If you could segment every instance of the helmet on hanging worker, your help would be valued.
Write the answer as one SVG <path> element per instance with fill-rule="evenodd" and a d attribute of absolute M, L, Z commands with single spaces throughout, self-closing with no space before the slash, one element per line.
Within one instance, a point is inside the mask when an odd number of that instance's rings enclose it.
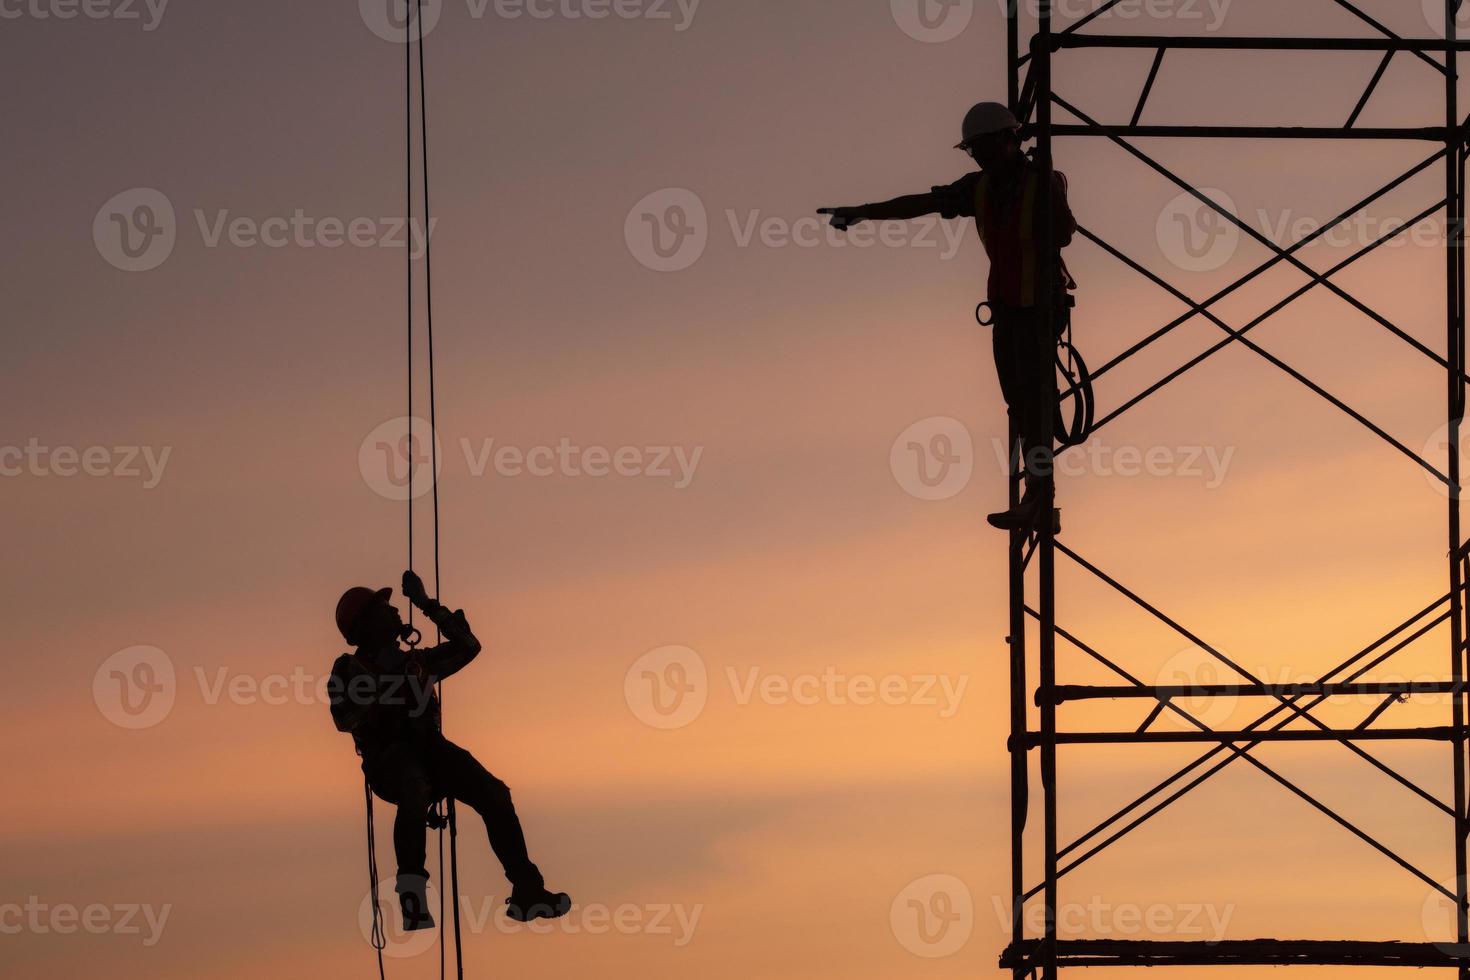
<path fill-rule="evenodd" d="M 956 149 L 968 150 L 981 138 L 1003 132 L 1019 132 L 1022 125 L 1009 108 L 1002 104 L 994 102 L 981 102 L 972 107 L 963 119 L 961 143 L 956 144 Z"/>
<path fill-rule="evenodd" d="M 373 589 L 365 587 L 354 587 L 346 591 L 338 601 L 335 612 L 336 625 L 346 641 L 353 644 L 358 644 L 357 627 L 364 613 L 374 606 L 381 604 L 388 604 L 393 592 L 392 588 Z"/>

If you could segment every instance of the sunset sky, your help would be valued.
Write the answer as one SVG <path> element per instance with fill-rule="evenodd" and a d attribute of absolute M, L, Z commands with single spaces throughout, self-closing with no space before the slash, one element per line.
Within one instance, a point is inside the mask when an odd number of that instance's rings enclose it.
<path fill-rule="evenodd" d="M 500 913 L 506 887 L 475 815 L 462 810 L 460 843 L 467 977 L 999 978 L 1009 889 L 1005 537 L 984 524 L 1007 493 L 996 447 L 1006 423 L 986 330 L 972 320 L 987 265 L 972 228 L 927 221 L 845 240 L 814 221 L 817 207 L 870 202 L 957 180 L 970 164 L 952 148 L 969 105 L 1006 94 L 1001 0 L 932 4 L 926 25 L 913 0 L 441 0 L 426 38 L 444 602 L 465 609 L 487 650 L 446 688 L 446 732 L 513 788 L 535 861 L 580 907 L 557 925 L 513 930 Z M 12 757 L 0 828 L 0 972 L 8 977 L 281 978 L 369 976 L 376 967 L 359 923 L 367 888 L 360 772 L 349 739 L 334 730 L 317 686 L 343 648 L 331 611 L 348 585 L 396 585 L 407 560 L 406 516 L 376 447 L 401 435 L 405 412 L 404 53 L 379 0 L 297 3 L 0 1 L 8 343 L 0 378 L 7 432 L 0 442 L 11 557 L 1 569 L 12 647 L 0 734 Z M 1445 492 L 1417 464 L 1238 344 L 1101 429 L 1058 478 L 1067 544 L 1264 680 L 1312 680 L 1448 590 Z M 1448 939 L 1449 912 L 1427 886 L 1246 765 L 1235 764 L 1062 882 L 1070 937 Z M 1433 144 L 1140 141 L 1136 144 L 1283 246 L 1436 152 Z M 1320 287 L 1255 329 L 1251 337 L 1441 468 L 1445 457 L 1443 370 Z M 1175 187 L 1104 141 L 1067 139 L 1056 150 L 1080 224 L 1201 300 L 1269 258 L 1260 243 L 1223 237 Z M 1144 122 L 1340 126 L 1378 65 L 1379 54 L 1171 52 Z M 1254 754 L 1439 881 L 1452 881 L 1451 819 L 1336 745 L 1281 744 Z M 1065 560 L 1058 569 L 1058 623 L 1149 684 L 1235 678 Z M 1333 0 L 1130 0 L 1088 30 L 1127 33 L 1372 36 Z M 1351 266 L 1334 281 L 1435 352 L 1445 352 L 1443 223 Z M 1182 305 L 1084 240 L 1066 251 L 1080 287 L 1076 343 L 1098 365 L 1178 315 Z M 1059 777 L 1065 843 L 1204 750 L 1191 746 L 1063 749 Z M 1091 116 L 1126 123 L 1153 58 L 1145 51 L 1066 51 L 1056 62 L 1056 90 Z M 1443 198 L 1443 167 L 1431 167 L 1301 258 L 1324 270 Z M 1360 119 L 1366 127 L 1442 125 L 1442 75 L 1401 53 Z M 1219 339 L 1220 328 L 1198 317 L 1098 382 L 1100 415 Z M 1447 800 L 1451 753 L 1445 743 L 1372 743 L 1366 749 Z M 1215 308 L 1241 326 L 1307 281 L 1281 265 Z M 1371 676 L 1426 679 L 1448 674 L 1447 628 L 1437 628 Z M 1442 32 L 1436 0 L 1358 0 L 1363 9 L 1403 36 Z M 1137 701 L 1064 707 L 1062 728 L 1132 730 L 1149 710 Z M 390 977 L 436 977 L 439 956 L 393 928 Z M 921 480 L 909 444 L 951 447 L 958 467 L 937 491 Z M 1057 671 L 1065 683 L 1119 682 L 1063 642 Z M 958 919 L 938 941 L 913 916 L 938 887 Z M 1264 703 L 1192 704 L 1214 727 L 1245 727 Z M 1445 703 L 1392 707 L 1381 725 L 1449 724 Z M 414 563 L 431 581 L 429 498 L 419 498 Z M 655 680 L 693 684 L 695 701 L 670 714 Z M 378 803 L 380 872 L 391 876 L 390 805 Z M 1356 725 L 1374 705 L 1339 702 L 1323 720 Z M 1178 969 L 1170 977 L 1254 978 L 1268 971 Z M 143 718 L 122 683 L 160 686 Z M 1066 24 L 1099 0 L 1058 0 Z M 416 264 L 421 369 L 423 262 Z"/>

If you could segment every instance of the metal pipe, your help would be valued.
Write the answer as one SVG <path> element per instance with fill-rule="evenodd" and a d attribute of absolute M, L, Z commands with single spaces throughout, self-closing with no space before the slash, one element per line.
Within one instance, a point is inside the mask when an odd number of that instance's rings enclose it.
<path fill-rule="evenodd" d="M 1361 695 L 1420 695 L 1464 693 L 1468 687 L 1464 682 L 1438 681 L 1434 682 L 1308 683 L 1276 685 L 1242 684 L 1168 685 L 1150 686 L 1122 685 L 1087 686 L 1083 685 L 1058 685 L 1053 692 L 1058 704 L 1076 701 L 1121 699 L 1152 699 L 1167 700 L 1197 697 L 1242 697 L 1263 696 L 1279 698 L 1293 698 L 1316 695 L 1331 697 Z"/>
<path fill-rule="evenodd" d="M 1371 51 L 1441 52 L 1446 51 L 1470 50 L 1470 40 L 1459 40 L 1448 34 L 1445 39 L 1388 37 L 1366 38 L 1282 37 L 1260 36 L 1191 36 L 1105 35 L 1071 32 L 1051 35 L 1047 42 L 1050 48 L 1150 48 L 1228 50 Z"/>
<path fill-rule="evenodd" d="M 1046 737 L 1034 734 L 1027 739 L 1032 748 L 1045 748 L 1045 742 L 1064 745 L 1178 743 L 1288 742 L 1297 741 L 1463 741 L 1467 734 L 1465 729 L 1457 729 L 1451 726 L 1432 726 L 1428 727 L 1384 729 L 1307 729 L 1212 731 L 1094 732 L 1058 732 Z"/>

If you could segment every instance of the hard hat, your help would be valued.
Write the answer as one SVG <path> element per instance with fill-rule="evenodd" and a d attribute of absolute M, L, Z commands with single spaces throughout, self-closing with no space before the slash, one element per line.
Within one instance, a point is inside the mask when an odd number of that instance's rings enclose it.
<path fill-rule="evenodd" d="M 337 627 L 347 641 L 356 644 L 354 630 L 358 620 L 367 609 L 376 604 L 388 602 L 392 594 L 392 588 L 373 589 L 365 587 L 355 587 L 346 591 L 341 597 L 336 607 L 335 616 Z"/>
<path fill-rule="evenodd" d="M 964 149 L 980 137 L 1006 131 L 1018 131 L 1022 126 L 1009 108 L 997 102 L 981 102 L 971 108 L 964 118 L 962 129 L 962 141 L 955 147 L 959 149 Z"/>

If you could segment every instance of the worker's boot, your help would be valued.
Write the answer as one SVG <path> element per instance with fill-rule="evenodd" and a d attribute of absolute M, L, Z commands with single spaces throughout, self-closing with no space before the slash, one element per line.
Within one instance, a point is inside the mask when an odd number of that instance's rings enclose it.
<path fill-rule="evenodd" d="M 414 875 L 399 875 L 395 889 L 398 893 L 403 922 L 403 931 L 408 932 L 432 928 L 436 924 L 429 909 L 427 893 L 428 876 Z"/>
<path fill-rule="evenodd" d="M 1031 530 L 1037 526 L 1041 515 L 1043 494 L 1038 490 L 1028 486 L 1020 502 L 1010 509 L 988 515 L 987 520 L 992 527 L 1003 530 Z"/>
<path fill-rule="evenodd" d="M 506 916 L 516 921 L 525 922 L 541 918 L 551 919 L 561 917 L 569 911 L 572 903 L 567 893 L 550 893 L 542 884 L 531 886 L 516 886 L 507 900 Z"/>

